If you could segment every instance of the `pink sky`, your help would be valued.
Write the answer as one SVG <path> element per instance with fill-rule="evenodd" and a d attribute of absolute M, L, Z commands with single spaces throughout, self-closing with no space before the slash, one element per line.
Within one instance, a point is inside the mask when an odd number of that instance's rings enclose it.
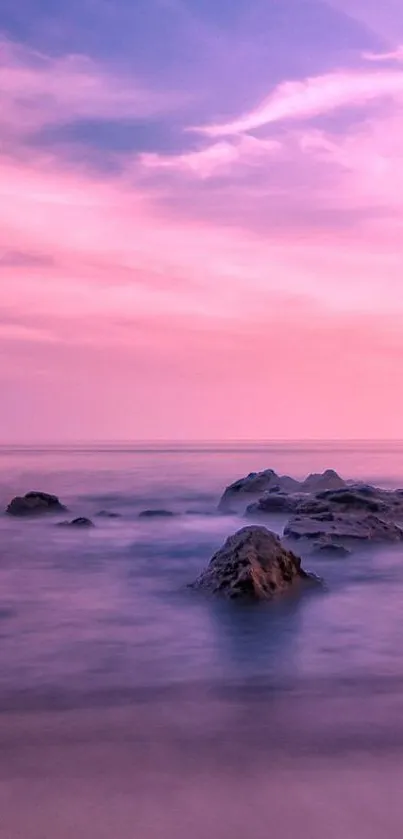
<path fill-rule="evenodd" d="M 215 100 L 209 113 L 204 92 L 195 84 L 156 83 L 154 76 L 81 51 L 56 54 L 12 38 L 6 31 L 0 45 L 0 375 L 2 395 L 1 442 L 108 439 L 401 438 L 403 426 L 403 390 L 401 380 L 403 353 L 403 49 L 391 34 L 372 44 L 363 38 L 331 67 L 320 61 L 304 75 L 269 65 L 265 78 L 252 77 L 238 104 Z M 147 126 L 176 127 L 180 120 L 180 142 L 166 149 L 163 142 L 111 148 L 101 144 L 96 126 Z M 356 4 L 356 26 L 371 27 Z M 93 136 L 82 138 L 91 121 Z"/>

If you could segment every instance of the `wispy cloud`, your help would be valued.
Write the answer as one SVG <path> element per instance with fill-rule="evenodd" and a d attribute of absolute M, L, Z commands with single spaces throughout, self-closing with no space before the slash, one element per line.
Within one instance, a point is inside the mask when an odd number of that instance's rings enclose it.
<path fill-rule="evenodd" d="M 140 158 L 140 164 L 149 169 L 163 169 L 188 173 L 203 180 L 218 175 L 232 174 L 235 166 L 243 164 L 250 165 L 278 152 L 281 148 L 281 142 L 274 140 L 261 140 L 249 135 L 244 135 L 232 141 L 223 141 L 215 143 L 195 152 L 176 155 L 142 154 Z"/>
<path fill-rule="evenodd" d="M 145 117 L 169 111 L 184 100 L 184 96 L 174 93 L 152 91 L 131 76 L 119 73 L 83 55 L 70 55 L 54 58 L 3 39 L 0 43 L 0 127 L 4 130 L 13 130 L 20 133 L 54 123 L 83 118 L 114 118 Z"/>
<path fill-rule="evenodd" d="M 363 58 L 368 61 L 373 62 L 386 62 L 390 61 L 399 63 L 403 61 L 403 46 L 399 46 L 397 49 L 387 52 L 378 53 L 368 52 L 363 53 Z"/>
<path fill-rule="evenodd" d="M 203 126 L 193 129 L 212 137 L 228 136 L 254 130 L 263 126 L 285 120 L 301 120 L 330 112 L 338 108 L 351 105 L 360 106 L 378 98 L 403 99 L 403 72 L 395 71 L 367 72 L 349 71 L 344 70 L 305 79 L 301 81 L 289 81 L 281 83 L 260 105 L 232 121 Z"/>

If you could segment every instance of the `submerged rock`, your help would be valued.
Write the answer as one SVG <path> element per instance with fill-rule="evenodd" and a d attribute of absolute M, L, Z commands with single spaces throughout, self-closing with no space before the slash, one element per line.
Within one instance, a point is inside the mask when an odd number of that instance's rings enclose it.
<path fill-rule="evenodd" d="M 212 558 L 207 568 L 191 587 L 232 598 L 247 598 L 269 600 L 299 584 L 314 579 L 301 568 L 301 560 L 290 551 L 285 549 L 277 535 L 263 527 L 249 525 L 228 538 L 223 546 Z"/>
<path fill-rule="evenodd" d="M 93 522 L 89 519 L 85 517 L 78 517 L 70 521 L 64 521 L 59 523 L 59 526 L 72 527 L 94 527 Z"/>
<path fill-rule="evenodd" d="M 97 517 L 113 519 L 116 518 L 120 518 L 122 514 L 115 512 L 113 512 L 105 510 L 102 510 L 97 513 Z"/>
<path fill-rule="evenodd" d="M 391 542 L 403 541 L 403 529 L 390 521 L 386 521 L 373 514 L 352 515 L 344 513 L 338 514 L 328 514 L 313 516 L 294 516 L 288 523 L 284 531 L 284 536 L 289 539 L 297 540 L 301 539 L 314 540 L 326 538 L 327 543 L 353 540 L 374 541 L 372 542 L 387 541 Z"/>
<path fill-rule="evenodd" d="M 10 515 L 23 517 L 47 513 L 56 513 L 64 511 L 67 509 L 60 501 L 57 496 L 42 492 L 32 491 L 21 497 L 18 496 L 12 499 L 5 512 Z"/>
<path fill-rule="evenodd" d="M 148 509 L 150 510 L 145 510 L 139 513 L 139 518 L 169 518 L 175 515 L 173 512 L 163 509 Z"/>
<path fill-rule="evenodd" d="M 343 557 L 350 556 L 351 551 L 343 545 L 332 542 L 325 541 L 321 542 L 320 541 L 314 545 L 311 554 L 314 556 L 328 556 Z"/>

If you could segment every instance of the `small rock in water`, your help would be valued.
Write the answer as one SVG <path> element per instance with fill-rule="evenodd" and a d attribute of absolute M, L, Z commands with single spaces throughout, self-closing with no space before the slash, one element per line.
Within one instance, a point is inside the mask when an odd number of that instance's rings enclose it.
<path fill-rule="evenodd" d="M 206 569 L 191 587 L 232 598 L 243 598 L 259 600 L 269 600 L 304 581 L 313 581 L 312 577 L 302 569 L 300 558 L 284 548 L 277 535 L 263 527 L 252 526 L 246 527 L 229 537 L 221 549 L 214 555 Z"/>
<path fill-rule="evenodd" d="M 59 523 L 59 526 L 78 527 L 94 527 L 93 522 L 89 519 L 85 517 L 78 517 L 70 521 L 64 521 Z"/>
<path fill-rule="evenodd" d="M 319 556 L 324 555 L 328 556 L 345 557 L 351 555 L 351 551 L 347 548 L 341 544 L 337 544 L 332 542 L 326 543 L 328 542 L 318 542 L 313 548 L 312 555 Z"/>
<path fill-rule="evenodd" d="M 150 510 L 145 510 L 139 513 L 139 518 L 163 518 L 172 517 L 175 515 L 173 512 L 163 509 L 148 509 Z"/>
<path fill-rule="evenodd" d="M 107 518 L 114 519 L 112 518 L 117 518 L 121 517 L 121 513 L 113 512 L 105 510 L 101 510 L 96 514 L 98 517 Z"/>
<path fill-rule="evenodd" d="M 58 513 L 67 509 L 60 501 L 57 496 L 42 492 L 32 491 L 21 497 L 18 496 L 12 499 L 6 510 L 7 514 L 15 516 L 30 516 L 47 513 Z"/>

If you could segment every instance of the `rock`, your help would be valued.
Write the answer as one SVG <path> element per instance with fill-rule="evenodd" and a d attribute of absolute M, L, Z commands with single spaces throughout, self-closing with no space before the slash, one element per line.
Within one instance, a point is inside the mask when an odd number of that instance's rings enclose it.
<path fill-rule="evenodd" d="M 292 492 L 298 490 L 299 486 L 299 482 L 287 476 L 280 477 L 274 470 L 269 469 L 258 473 L 254 472 L 245 477 L 238 480 L 227 487 L 219 503 L 219 510 L 223 512 L 233 509 L 234 505 L 238 507 L 249 500 L 252 495 L 257 498 L 267 492 Z"/>
<path fill-rule="evenodd" d="M 42 492 L 31 491 L 22 497 L 14 497 L 6 509 L 7 514 L 21 517 L 26 516 L 30 516 L 47 513 L 59 513 L 67 509 L 60 501 L 57 496 Z"/>
<path fill-rule="evenodd" d="M 351 551 L 342 544 L 338 544 L 331 542 L 323 541 L 325 542 L 319 542 L 313 546 L 312 555 L 317 556 L 321 556 L 323 555 L 328 556 L 345 557 L 350 555 Z"/>
<path fill-rule="evenodd" d="M 70 521 L 66 521 L 60 522 L 58 526 L 79 527 L 94 527 L 93 522 L 89 519 L 85 517 L 78 517 Z"/>
<path fill-rule="evenodd" d="M 315 498 L 308 498 L 299 502 L 296 509 L 296 513 L 300 515 L 306 515 L 313 516 L 331 514 L 331 505 L 325 502 L 314 497 Z"/>
<path fill-rule="evenodd" d="M 150 510 L 145 510 L 139 513 L 139 518 L 169 518 L 175 515 L 173 512 L 163 509 L 148 509 Z"/>
<path fill-rule="evenodd" d="M 112 519 L 121 517 L 121 514 L 116 512 L 111 512 L 106 510 L 102 510 L 95 514 L 99 517 Z"/>
<path fill-rule="evenodd" d="M 246 598 L 269 600 L 303 582 L 311 580 L 311 576 L 302 569 L 300 558 L 284 548 L 279 538 L 275 534 L 263 527 L 249 525 L 228 538 L 223 546 L 212 558 L 207 568 L 191 587 L 232 598 Z"/>
<path fill-rule="evenodd" d="M 373 494 L 369 495 L 367 491 L 359 489 L 350 488 L 333 491 L 326 490 L 316 494 L 317 499 L 327 505 L 328 509 L 337 507 L 340 510 L 348 512 L 363 511 L 377 513 L 381 512 L 387 509 L 387 505 Z"/>
<path fill-rule="evenodd" d="M 258 501 L 261 497 L 276 493 L 286 495 L 300 493 L 304 495 L 312 494 L 325 490 L 334 490 L 347 488 L 346 482 L 333 470 L 327 470 L 321 474 L 311 474 L 302 483 L 289 476 L 279 476 L 272 468 L 264 471 L 250 474 L 227 487 L 219 503 L 219 510 L 224 513 L 244 506 L 251 497 Z M 269 512 L 268 507 L 265 512 Z"/>
<path fill-rule="evenodd" d="M 358 540 L 378 542 L 383 541 L 395 542 L 403 540 L 403 530 L 395 524 L 384 520 L 373 514 L 354 515 L 341 513 L 333 514 L 332 518 L 317 516 L 294 516 L 288 523 L 284 531 L 284 536 L 289 539 L 296 540 L 302 539 L 313 540 L 326 538 L 328 542 L 337 542 L 344 540 Z"/>
<path fill-rule="evenodd" d="M 248 516 L 259 516 L 274 513 L 286 513 L 295 511 L 300 503 L 301 497 L 292 495 L 286 495 L 282 493 L 269 491 L 257 501 L 252 503 L 247 507 L 245 515 Z"/>
<path fill-rule="evenodd" d="M 334 470 L 328 469 L 320 474 L 311 474 L 301 483 L 300 490 L 303 492 L 316 493 L 322 490 L 335 490 L 344 488 L 348 485 Z"/>

